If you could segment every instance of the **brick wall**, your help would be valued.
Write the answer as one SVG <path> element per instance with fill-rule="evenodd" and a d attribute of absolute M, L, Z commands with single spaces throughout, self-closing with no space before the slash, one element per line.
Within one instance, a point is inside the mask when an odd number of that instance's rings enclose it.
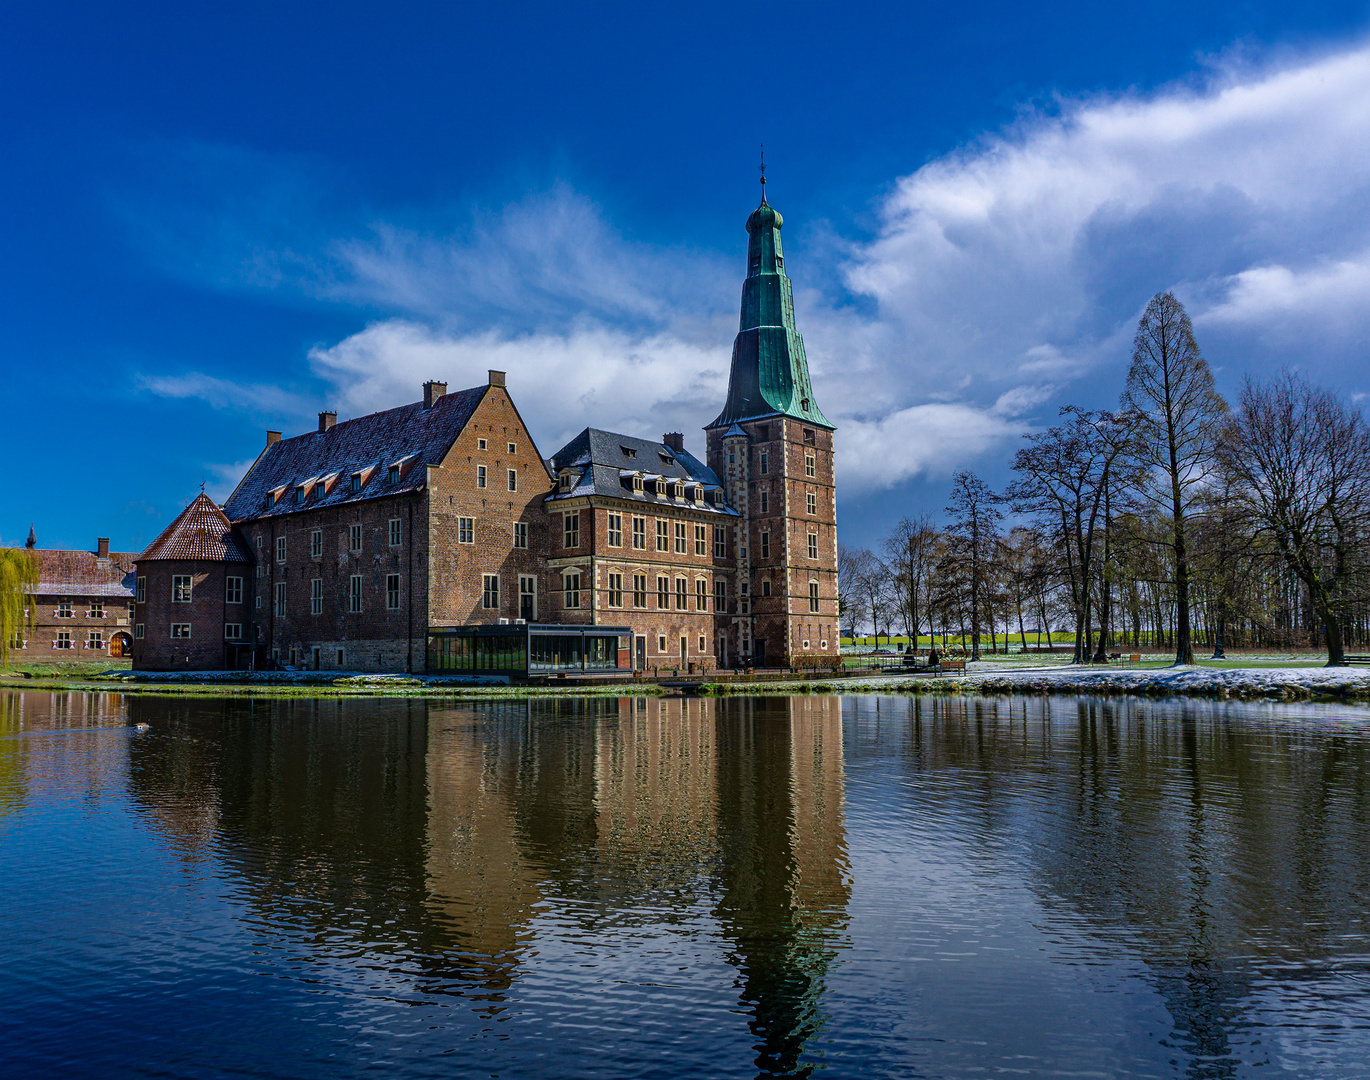
<path fill-rule="evenodd" d="M 136 564 L 136 572 L 142 586 L 143 601 L 134 605 L 133 667 L 138 670 L 211 670 L 225 667 L 225 623 L 247 624 L 248 603 L 228 604 L 226 596 L 226 577 L 243 577 L 244 601 L 249 594 L 251 568 L 243 564 L 172 560 L 153 560 Z M 192 582 L 190 602 L 178 602 L 173 598 L 174 576 L 188 576 Z M 190 638 L 173 638 L 172 625 L 190 625 Z"/>

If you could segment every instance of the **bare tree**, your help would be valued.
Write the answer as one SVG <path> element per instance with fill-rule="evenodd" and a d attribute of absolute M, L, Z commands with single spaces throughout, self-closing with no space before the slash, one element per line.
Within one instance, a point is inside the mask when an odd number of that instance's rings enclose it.
<path fill-rule="evenodd" d="M 947 512 L 951 517 L 950 533 L 953 540 L 953 551 L 960 559 L 966 571 L 970 605 L 972 660 L 979 660 L 981 614 L 984 610 L 988 572 L 998 540 L 998 522 L 1003 519 L 998 506 L 1002 499 L 980 478 L 967 470 L 955 474 Z"/>
<path fill-rule="evenodd" d="M 1176 622 L 1176 663 L 1193 664 L 1190 622 L 1190 567 L 1186 523 L 1210 471 L 1218 433 L 1228 408 L 1216 389 L 1212 374 L 1194 338 L 1191 322 L 1181 302 L 1170 292 L 1156 294 L 1147 306 L 1135 335 L 1133 357 L 1122 398 L 1123 405 L 1136 414 L 1134 432 L 1139 463 L 1151 473 L 1150 482 L 1138 486 L 1141 496 L 1168 513 L 1170 527 L 1168 541 L 1174 555 Z"/>
<path fill-rule="evenodd" d="M 1269 535 L 1284 562 L 1307 589 L 1309 601 L 1322 623 L 1330 667 L 1345 664 L 1341 606 L 1363 582 L 1366 570 L 1365 543 L 1370 516 L 1370 429 L 1362 414 L 1334 394 L 1313 386 L 1288 372 L 1267 384 L 1246 380 L 1238 408 L 1224 432 L 1218 451 L 1223 469 L 1231 482 L 1234 501 L 1245 511 L 1252 529 Z"/>
<path fill-rule="evenodd" d="M 859 552 L 839 543 L 838 548 L 839 604 L 839 624 L 848 626 L 848 636 L 855 640 L 860 616 L 859 591 L 856 578 L 859 572 Z"/>
<path fill-rule="evenodd" d="M 903 518 L 896 524 L 893 531 L 883 542 L 887 565 L 892 575 L 892 588 L 902 624 L 912 646 L 916 649 L 923 619 L 927 612 L 923 600 L 927 581 L 939 556 L 939 535 L 929 514 L 922 514 L 915 519 Z"/>

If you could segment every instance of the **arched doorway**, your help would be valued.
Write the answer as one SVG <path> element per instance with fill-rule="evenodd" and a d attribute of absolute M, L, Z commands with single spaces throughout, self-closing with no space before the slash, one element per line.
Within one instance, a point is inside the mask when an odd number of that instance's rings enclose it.
<path fill-rule="evenodd" d="M 113 658 L 123 658 L 131 655 L 131 637 L 125 632 L 117 632 L 110 638 L 108 649 L 108 655 Z"/>

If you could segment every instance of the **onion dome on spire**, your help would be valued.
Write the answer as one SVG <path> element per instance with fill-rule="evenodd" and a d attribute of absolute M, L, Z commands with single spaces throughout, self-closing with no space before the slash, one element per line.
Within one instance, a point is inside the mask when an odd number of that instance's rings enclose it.
<path fill-rule="evenodd" d="M 748 273 L 742 292 L 740 328 L 734 344 L 727 402 L 721 414 L 708 427 L 727 426 L 737 421 L 779 414 L 787 415 L 830 429 L 834 426 L 825 418 L 814 400 L 802 337 L 795 327 L 791 282 L 784 271 L 784 257 L 780 234 L 784 217 L 766 202 L 763 171 L 761 204 L 747 217 L 748 247 Z"/>

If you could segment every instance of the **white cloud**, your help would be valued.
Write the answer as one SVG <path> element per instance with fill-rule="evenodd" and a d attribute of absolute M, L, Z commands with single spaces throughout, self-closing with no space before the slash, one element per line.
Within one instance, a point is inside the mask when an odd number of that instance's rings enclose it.
<path fill-rule="evenodd" d="M 281 385 L 241 383 L 196 372 L 188 372 L 180 375 L 141 375 L 136 378 L 140 387 L 160 397 L 203 400 L 215 408 L 249 408 L 255 411 L 291 415 L 299 411 L 298 397 Z"/>

